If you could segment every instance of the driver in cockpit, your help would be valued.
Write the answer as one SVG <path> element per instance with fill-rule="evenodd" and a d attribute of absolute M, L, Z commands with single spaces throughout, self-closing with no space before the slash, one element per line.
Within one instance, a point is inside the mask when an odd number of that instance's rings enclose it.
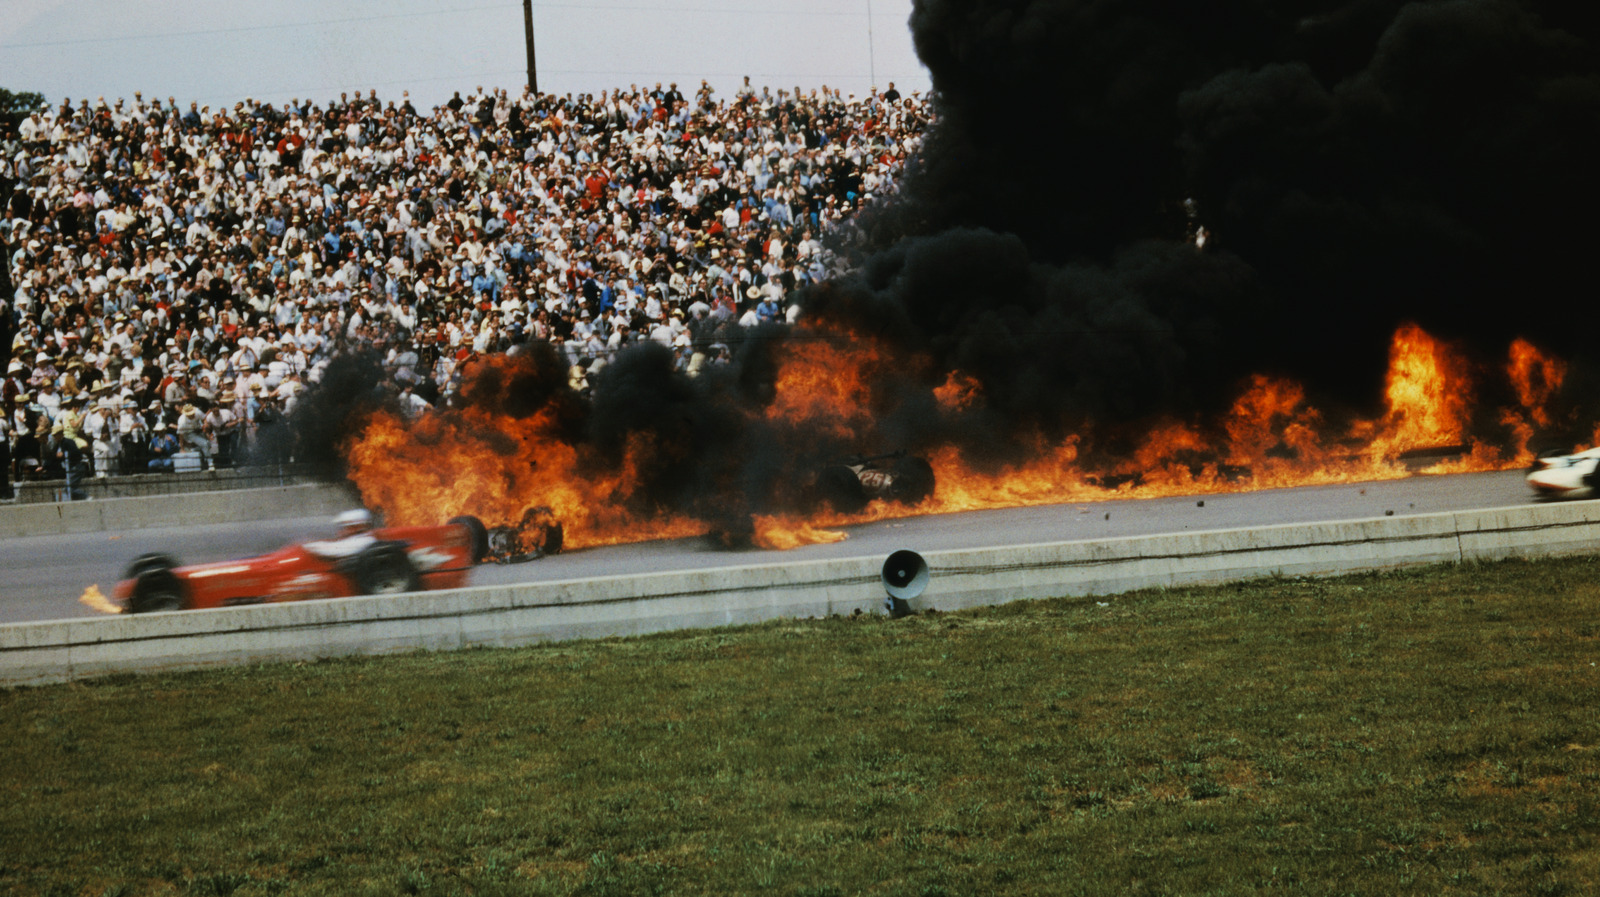
<path fill-rule="evenodd" d="M 340 558 L 353 557 L 377 542 L 377 538 L 372 534 L 373 520 L 371 513 L 364 509 L 354 509 L 340 513 L 334 520 L 339 532 L 336 538 L 331 540 L 309 542 L 304 546 L 313 553 L 326 558 Z"/>

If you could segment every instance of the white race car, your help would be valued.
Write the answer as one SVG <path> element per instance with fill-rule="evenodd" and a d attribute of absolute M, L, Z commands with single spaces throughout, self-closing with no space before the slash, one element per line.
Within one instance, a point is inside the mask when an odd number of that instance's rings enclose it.
<path fill-rule="evenodd" d="M 1562 454 L 1541 455 L 1534 463 L 1527 475 L 1527 481 L 1541 499 L 1579 499 L 1600 497 L 1600 446 L 1575 454 Z"/>

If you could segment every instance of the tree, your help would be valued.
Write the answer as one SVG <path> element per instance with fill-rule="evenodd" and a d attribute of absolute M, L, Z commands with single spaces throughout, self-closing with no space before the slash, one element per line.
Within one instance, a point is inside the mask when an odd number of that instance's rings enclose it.
<path fill-rule="evenodd" d="M 16 92 L 0 87 L 0 120 L 13 127 L 17 126 L 29 113 L 43 109 L 47 105 L 44 96 L 36 92 Z"/>

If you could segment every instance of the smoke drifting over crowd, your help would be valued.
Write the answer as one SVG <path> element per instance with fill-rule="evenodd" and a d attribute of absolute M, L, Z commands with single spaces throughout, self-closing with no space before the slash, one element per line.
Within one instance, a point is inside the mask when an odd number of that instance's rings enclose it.
<path fill-rule="evenodd" d="M 521 382 L 529 409 L 560 406 L 559 440 L 579 446 L 584 476 L 625 473 L 613 498 L 653 514 L 687 516 L 730 531 L 755 514 L 804 508 L 787 484 L 797 466 L 830 456 L 882 447 L 957 452 L 975 467 L 1006 465 L 1071 437 L 1083 452 L 1113 458 L 1156 421 L 1224 412 L 1252 373 L 1294 377 L 1319 401 L 1369 414 L 1379 409 L 1390 336 L 1407 321 L 1460 346 L 1472 361 L 1489 360 L 1518 335 L 1574 361 L 1569 388 L 1581 382 L 1597 319 L 1583 281 L 1592 233 L 1584 218 L 1600 205 L 1600 15 L 1589 3 L 1530 0 L 1229 0 L 1200 4 L 1170 0 L 923 0 L 909 22 L 938 96 L 939 118 L 897 197 L 863 213 L 851 272 L 809 292 L 801 329 L 745 341 L 731 366 L 693 380 L 672 372 L 667 352 L 646 346 L 623 353 L 597 382 L 592 404 L 559 398 L 560 372 L 539 352 L 492 368 L 496 383 Z M 822 391 L 838 427 L 817 426 L 815 415 L 772 413 L 781 370 L 867 340 L 880 356 L 866 386 Z M 473 406 L 505 406 L 505 390 L 470 384 L 463 396 Z"/>

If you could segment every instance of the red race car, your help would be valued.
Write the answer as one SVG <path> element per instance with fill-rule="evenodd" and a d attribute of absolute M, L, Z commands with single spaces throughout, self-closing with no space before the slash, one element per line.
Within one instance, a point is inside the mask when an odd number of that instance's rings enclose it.
<path fill-rule="evenodd" d="M 368 512 L 354 511 L 339 515 L 340 538 L 300 543 L 252 558 L 180 567 L 170 555 L 147 554 L 135 559 L 113 593 L 113 599 L 128 613 L 223 607 L 266 603 L 452 588 L 466 586 L 471 569 L 482 561 L 489 548 L 489 533 L 476 517 L 455 517 L 446 525 L 372 529 Z"/>

